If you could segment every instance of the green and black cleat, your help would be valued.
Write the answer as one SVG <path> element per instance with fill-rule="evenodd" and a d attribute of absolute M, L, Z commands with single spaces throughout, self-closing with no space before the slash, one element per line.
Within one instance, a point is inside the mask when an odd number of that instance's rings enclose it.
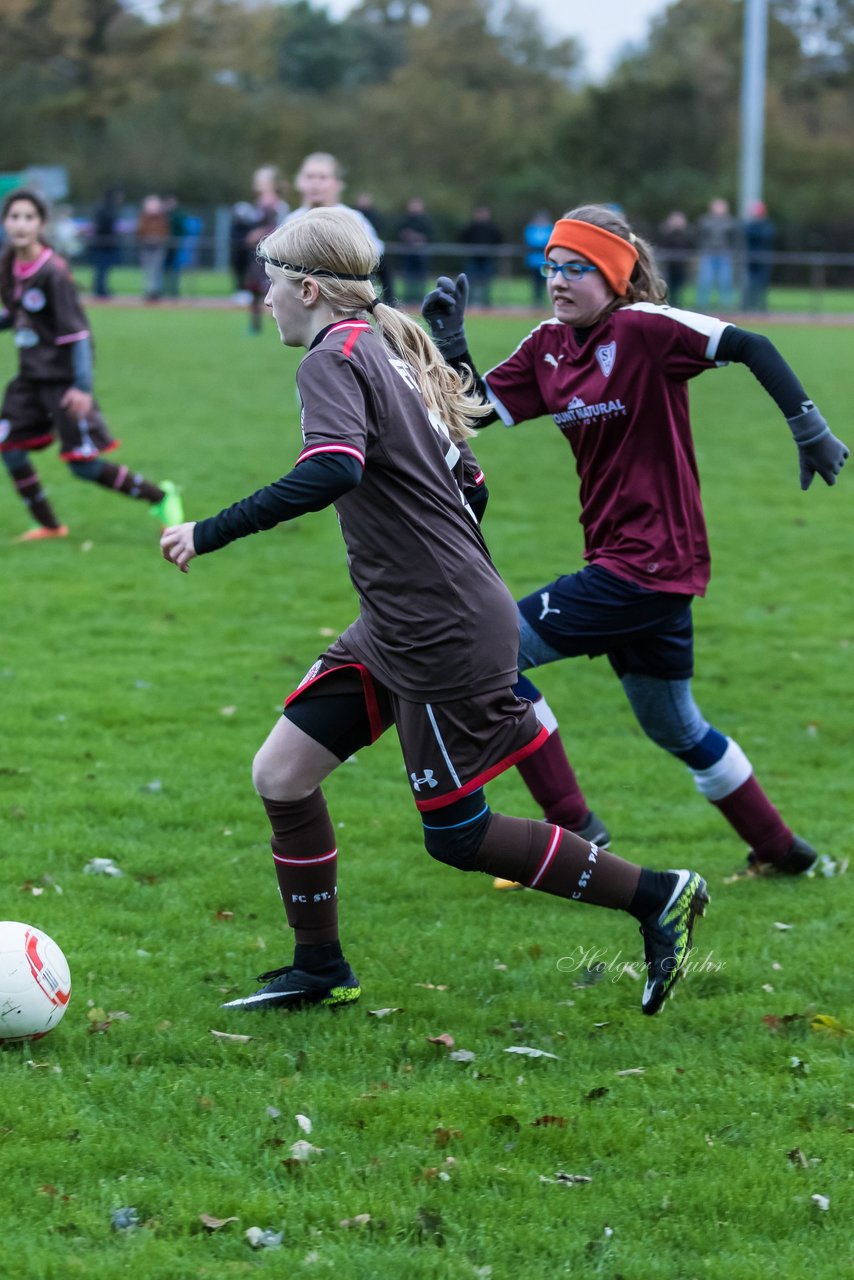
<path fill-rule="evenodd" d="M 703 915 L 710 900 L 705 880 L 698 873 L 684 870 L 669 873 L 677 878 L 668 900 L 658 914 L 651 915 L 639 928 L 644 941 L 647 978 L 642 997 L 642 1012 L 648 1016 L 658 1012 L 680 976 L 691 949 L 692 933 L 695 917 Z"/>
<path fill-rule="evenodd" d="M 266 984 L 259 990 L 249 995 L 224 1003 L 221 1008 L 255 1011 L 271 1009 L 300 1009 L 310 1005 L 338 1007 L 355 1003 L 362 993 L 359 982 L 346 960 L 334 969 L 321 973 L 314 973 L 291 966 L 287 966 L 258 975 L 258 981 Z"/>

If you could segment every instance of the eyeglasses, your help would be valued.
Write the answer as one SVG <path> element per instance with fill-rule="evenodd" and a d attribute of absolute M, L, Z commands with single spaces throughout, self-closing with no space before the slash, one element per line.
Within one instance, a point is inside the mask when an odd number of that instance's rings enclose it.
<path fill-rule="evenodd" d="M 549 261 L 541 263 L 539 268 L 540 274 L 547 279 L 551 279 L 558 275 L 569 281 L 577 281 L 582 279 L 585 274 L 598 271 L 598 266 L 573 262 L 559 264 Z"/>

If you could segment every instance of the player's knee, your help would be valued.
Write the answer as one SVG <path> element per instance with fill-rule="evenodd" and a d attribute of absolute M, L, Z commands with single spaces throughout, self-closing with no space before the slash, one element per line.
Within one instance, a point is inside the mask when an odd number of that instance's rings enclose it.
<path fill-rule="evenodd" d="M 272 752 L 265 743 L 255 755 L 252 767 L 252 780 L 257 793 L 264 798 L 287 802 L 303 799 L 315 788 L 316 783 L 310 786 L 300 786 L 298 762 L 286 756 Z"/>
<path fill-rule="evenodd" d="M 3 462 L 8 471 L 13 475 L 27 471 L 29 467 L 29 458 L 27 453 L 23 450 L 13 448 L 3 451 L 2 456 Z M 9 421 L 4 419 L 0 421 L 0 438 L 7 434 L 11 427 Z"/>
<path fill-rule="evenodd" d="M 90 481 L 96 480 L 100 474 L 102 469 L 101 459 L 97 459 L 74 460 L 69 461 L 68 465 L 73 474 L 79 478 Z"/>
<path fill-rule="evenodd" d="M 475 871 L 476 857 L 491 817 L 491 811 L 481 797 L 478 803 L 478 812 L 472 815 L 466 815 L 460 822 L 446 825 L 436 825 L 436 815 L 428 813 L 423 820 L 425 848 L 432 858 L 462 871 Z M 455 816 L 444 810 L 443 817 Z"/>
<path fill-rule="evenodd" d="M 638 674 L 626 674 L 620 678 L 639 724 L 649 739 L 663 749 L 681 758 L 703 740 L 710 727 L 703 717 L 693 698 L 690 680 L 670 680 Z"/>

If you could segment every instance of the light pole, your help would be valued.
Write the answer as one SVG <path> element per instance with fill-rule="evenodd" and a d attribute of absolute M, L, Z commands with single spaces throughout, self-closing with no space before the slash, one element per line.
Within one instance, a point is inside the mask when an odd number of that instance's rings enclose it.
<path fill-rule="evenodd" d="M 739 209 L 742 218 L 746 218 L 752 204 L 762 199 L 763 185 L 764 125 L 767 52 L 768 0 L 745 0 L 743 61 L 742 68 Z"/>

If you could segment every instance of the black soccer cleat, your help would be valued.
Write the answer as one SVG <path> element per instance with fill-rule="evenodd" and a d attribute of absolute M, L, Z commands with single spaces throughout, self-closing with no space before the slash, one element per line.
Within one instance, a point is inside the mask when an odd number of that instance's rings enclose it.
<path fill-rule="evenodd" d="M 593 811 L 589 811 L 583 826 L 575 830 L 575 834 L 602 849 L 608 849 L 611 842 L 611 835 L 604 823 Z"/>
<path fill-rule="evenodd" d="M 684 870 L 670 872 L 677 880 L 661 912 L 650 917 L 639 927 L 644 943 L 647 978 L 642 997 L 642 1012 L 647 1015 L 654 1015 L 659 1011 L 680 975 L 690 952 L 693 926 L 695 918 L 703 915 L 710 900 L 705 880 L 698 873 Z"/>
<path fill-rule="evenodd" d="M 762 860 L 753 849 L 748 854 L 748 867 L 756 873 L 763 875 L 783 875 L 796 876 L 806 874 L 814 868 L 818 858 L 816 850 L 806 841 L 795 835 L 789 850 L 781 859 L 773 862 Z"/>
<path fill-rule="evenodd" d="M 355 1003 L 361 995 L 360 983 L 345 960 L 334 969 L 321 973 L 314 973 L 291 966 L 286 966 L 258 975 L 258 981 L 267 984 L 258 991 L 247 996 L 224 1003 L 221 1008 L 255 1011 L 271 1009 L 298 1009 L 314 1004 L 330 1007 L 337 1007 Z"/>

